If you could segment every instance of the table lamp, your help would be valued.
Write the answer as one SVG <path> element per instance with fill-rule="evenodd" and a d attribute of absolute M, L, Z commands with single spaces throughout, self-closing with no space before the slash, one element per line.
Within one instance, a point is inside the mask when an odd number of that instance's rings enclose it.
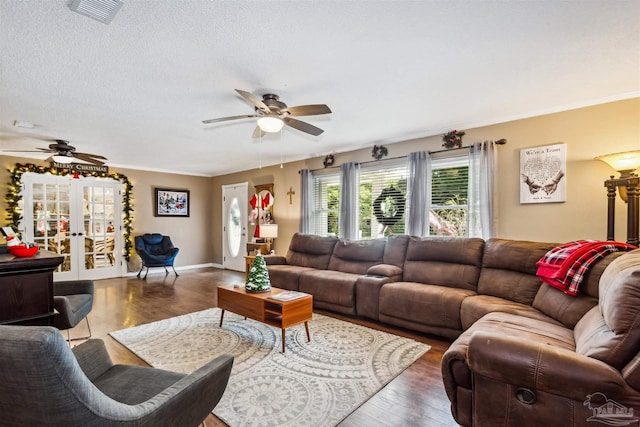
<path fill-rule="evenodd" d="M 267 254 L 271 253 L 271 250 L 273 239 L 277 238 L 278 232 L 278 224 L 260 224 L 259 235 L 260 233 L 260 238 L 264 238 L 267 245 Z"/>

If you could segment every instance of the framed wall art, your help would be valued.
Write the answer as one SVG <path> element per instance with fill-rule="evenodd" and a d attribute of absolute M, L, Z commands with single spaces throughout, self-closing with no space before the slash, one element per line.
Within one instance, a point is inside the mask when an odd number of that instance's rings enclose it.
<path fill-rule="evenodd" d="M 539 203 L 566 202 L 566 144 L 561 143 L 551 145 L 520 149 L 520 203 Z"/>
<path fill-rule="evenodd" d="M 154 215 L 158 217 L 190 217 L 190 194 L 189 190 L 164 189 L 160 188 L 155 188 L 155 204 Z"/>

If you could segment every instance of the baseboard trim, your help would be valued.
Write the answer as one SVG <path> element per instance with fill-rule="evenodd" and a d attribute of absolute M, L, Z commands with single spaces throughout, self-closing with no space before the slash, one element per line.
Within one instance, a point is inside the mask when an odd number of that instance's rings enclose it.
<path fill-rule="evenodd" d="M 217 264 L 213 263 L 203 263 L 205 264 L 200 264 L 184 266 L 176 266 L 175 269 L 177 271 L 182 271 L 195 269 L 206 268 L 218 268 L 222 269 L 222 265 Z M 164 267 L 150 267 L 148 274 L 149 276 L 156 275 L 165 274 Z M 139 270 L 137 271 L 127 272 L 125 277 L 133 277 L 137 276 Z M 143 271 L 143 275 L 146 270 L 146 267 Z M 172 273 L 171 269 L 169 268 L 170 273 Z"/>

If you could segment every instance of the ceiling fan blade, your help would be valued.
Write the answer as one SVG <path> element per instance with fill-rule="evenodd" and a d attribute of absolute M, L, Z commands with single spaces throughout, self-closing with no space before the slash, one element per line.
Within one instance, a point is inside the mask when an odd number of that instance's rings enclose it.
<path fill-rule="evenodd" d="M 263 137 L 266 133 L 258 126 L 255 127 L 252 137 L 254 138 L 258 138 Z"/>
<path fill-rule="evenodd" d="M 315 104 L 311 105 L 307 105 L 290 107 L 286 109 L 290 115 L 295 116 L 305 116 L 327 114 L 332 113 L 331 109 L 327 105 L 323 104 Z"/>
<path fill-rule="evenodd" d="M 7 152 L 26 153 L 40 153 L 44 152 L 49 153 L 54 152 L 54 151 L 47 149 L 42 149 L 40 148 L 36 150 L 2 150 L 2 152 Z"/>
<path fill-rule="evenodd" d="M 81 160 L 100 166 L 104 164 L 105 163 L 93 157 L 93 155 L 89 155 L 84 153 L 74 153 L 73 157 L 75 157 Z M 99 156 L 100 158 L 104 158 L 106 161 L 106 158 Z"/>
<path fill-rule="evenodd" d="M 252 94 L 243 90 L 235 89 L 238 94 L 239 94 L 246 100 L 260 110 L 261 110 L 266 113 L 271 113 L 271 111 L 269 107 L 263 102 L 257 98 Z"/>
<path fill-rule="evenodd" d="M 318 136 L 324 132 L 323 130 L 317 127 L 305 122 L 295 119 L 286 116 L 283 120 L 285 124 L 301 131 L 315 136 Z"/>
<path fill-rule="evenodd" d="M 224 121 L 239 119 L 248 118 L 254 118 L 259 116 L 255 115 L 242 115 L 226 117 L 213 119 L 203 120 L 202 123 L 207 124 L 219 122 Z"/>
<path fill-rule="evenodd" d="M 82 155 L 84 156 L 93 158 L 101 160 L 107 160 L 107 158 L 103 156 L 94 154 L 86 153 L 74 152 L 74 155 L 79 156 L 77 155 Z"/>

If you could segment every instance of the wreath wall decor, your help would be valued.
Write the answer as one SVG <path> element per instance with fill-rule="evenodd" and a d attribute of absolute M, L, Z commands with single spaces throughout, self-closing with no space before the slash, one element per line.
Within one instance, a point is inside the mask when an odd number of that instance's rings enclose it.
<path fill-rule="evenodd" d="M 18 225 L 22 217 L 22 212 L 19 205 L 22 199 L 22 174 L 29 172 L 43 174 L 48 174 L 61 176 L 72 175 L 80 175 L 86 177 L 97 177 L 110 178 L 116 180 L 121 181 L 124 187 L 124 191 L 122 205 L 123 218 L 124 256 L 126 261 L 130 261 L 133 245 L 131 238 L 133 230 L 132 221 L 133 208 L 132 203 L 133 198 L 132 193 L 133 186 L 129 180 L 125 175 L 117 173 L 107 174 L 93 171 L 89 172 L 73 172 L 68 169 L 58 169 L 54 167 L 39 166 L 31 163 L 25 164 L 16 163 L 14 169 L 9 169 L 10 175 L 10 181 L 8 184 L 8 190 L 6 194 L 7 208 L 6 224 L 18 232 Z"/>
<path fill-rule="evenodd" d="M 333 166 L 335 162 L 335 159 L 333 155 L 331 154 L 330 154 L 326 156 L 323 162 L 323 164 L 325 168 Z"/>
<path fill-rule="evenodd" d="M 443 142 L 442 146 L 447 149 L 462 148 L 462 138 L 465 134 L 465 131 L 453 130 L 445 134 L 444 134 L 442 138 Z"/>
<path fill-rule="evenodd" d="M 388 187 L 382 190 L 381 194 L 377 197 L 373 203 L 373 209 L 377 222 L 387 226 L 393 226 L 403 218 L 405 211 L 405 197 L 401 191 L 394 187 Z M 382 203 L 385 204 L 383 210 Z"/>
<path fill-rule="evenodd" d="M 388 155 L 388 149 L 382 145 L 379 146 L 375 144 L 372 150 L 372 157 L 376 159 L 376 160 L 380 160 L 383 157 Z"/>

